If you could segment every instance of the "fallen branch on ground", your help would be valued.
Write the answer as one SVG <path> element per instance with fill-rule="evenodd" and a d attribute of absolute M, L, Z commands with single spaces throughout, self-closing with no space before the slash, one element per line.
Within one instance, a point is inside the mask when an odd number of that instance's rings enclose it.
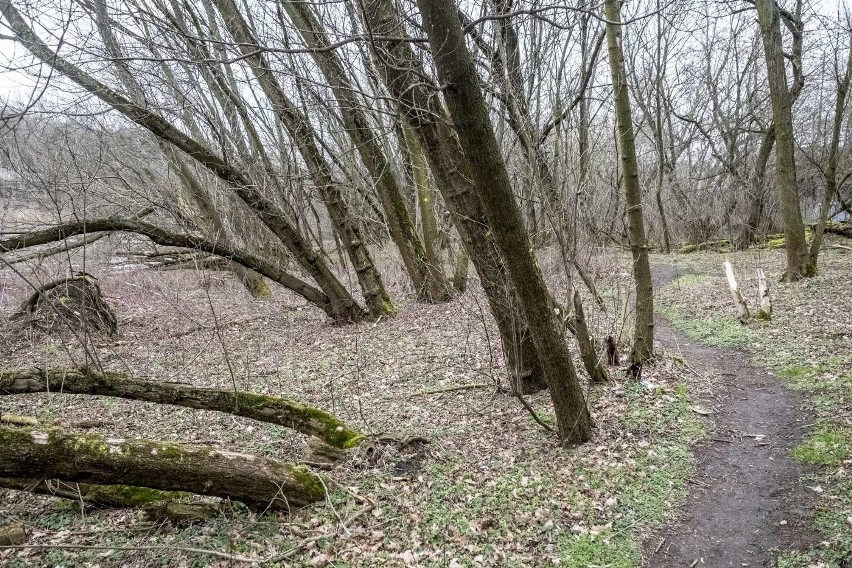
<path fill-rule="evenodd" d="M 0 396 L 5 395 L 45 392 L 58 392 L 73 394 L 106 396 L 207 410 L 223 412 L 294 429 L 304 434 L 317 436 L 330 445 L 340 448 L 352 447 L 361 439 L 361 435 L 330 414 L 294 401 L 269 395 L 229 390 L 195 387 L 183 384 L 143 380 L 116 373 L 102 373 L 86 368 L 65 370 L 32 370 L 0 371 Z"/>
<path fill-rule="evenodd" d="M 61 429 L 23 429 L 0 427 L 0 477 L 35 477 L 57 479 L 61 481 L 145 487 L 167 491 L 183 491 L 235 500 L 257 509 L 287 510 L 321 500 L 326 496 L 322 477 L 306 468 L 259 456 L 224 451 L 208 446 L 196 446 L 150 440 L 105 438 L 101 436 L 68 432 Z"/>

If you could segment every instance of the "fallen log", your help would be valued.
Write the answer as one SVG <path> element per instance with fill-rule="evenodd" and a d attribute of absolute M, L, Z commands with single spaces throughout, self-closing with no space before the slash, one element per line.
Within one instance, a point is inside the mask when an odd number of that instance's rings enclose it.
<path fill-rule="evenodd" d="M 178 383 L 143 380 L 116 373 L 104 373 L 85 368 L 66 370 L 28 370 L 0 371 L 0 395 L 21 394 L 43 392 L 59 392 L 71 394 L 106 396 L 207 410 L 218 411 L 291 428 L 307 435 L 317 436 L 329 445 L 339 448 L 351 448 L 359 442 L 362 436 L 329 413 L 294 401 L 274 396 L 238 391 L 196 387 Z"/>
<path fill-rule="evenodd" d="M 257 509 L 287 510 L 321 500 L 325 495 L 326 483 L 321 476 L 304 467 L 285 463 L 259 456 L 223 451 L 207 446 L 196 446 L 139 439 L 117 439 L 88 434 L 71 433 L 58 429 L 20 429 L 0 427 L 0 477 L 32 477 L 53 478 L 69 482 L 129 485 L 171 491 L 183 491 L 235 500 Z"/>
<path fill-rule="evenodd" d="M 187 493 L 164 491 L 142 487 L 137 487 L 122 485 L 104 485 L 81 483 L 70 483 L 52 479 L 40 479 L 9 477 L 0 477 L 0 488 L 10 489 L 34 493 L 82 502 L 87 506 L 113 508 L 123 508 L 138 507 L 157 502 L 172 501 L 189 496 Z"/>

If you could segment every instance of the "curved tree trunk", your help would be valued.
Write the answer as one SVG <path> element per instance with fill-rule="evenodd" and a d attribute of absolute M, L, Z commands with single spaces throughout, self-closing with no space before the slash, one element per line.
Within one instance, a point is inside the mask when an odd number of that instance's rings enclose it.
<path fill-rule="evenodd" d="M 795 148 L 792 114 L 793 97 L 788 87 L 779 10 L 774 0 L 756 0 L 758 20 L 761 31 L 765 55 L 776 142 L 776 183 L 784 225 L 785 243 L 787 262 L 784 278 L 788 281 L 794 281 L 804 276 L 812 276 L 807 272 L 810 262 L 796 179 Z M 794 66 L 797 64 L 794 53 Z M 797 65 L 801 65 L 800 58 Z"/>
<path fill-rule="evenodd" d="M 207 410 L 218 411 L 291 428 L 304 434 L 316 436 L 328 444 L 338 448 L 348 448 L 358 443 L 362 436 L 332 415 L 291 400 L 273 396 L 232 390 L 195 387 L 183 384 L 142 380 L 115 373 L 101 373 L 86 368 L 66 370 L 48 370 L 0 371 L 0 396 L 5 395 L 45 392 L 106 396 Z"/>
<path fill-rule="evenodd" d="M 62 240 L 75 235 L 111 231 L 124 231 L 144 235 L 156 243 L 165 246 L 172 246 L 199 250 L 225 258 L 253 270 L 299 295 L 312 304 L 322 309 L 332 318 L 339 321 L 349 321 L 348 315 L 356 315 L 345 309 L 345 305 L 333 301 L 320 290 L 280 269 L 275 265 L 244 251 L 230 249 L 224 245 L 197 237 L 173 233 L 151 224 L 138 221 L 112 218 L 71 222 L 0 241 L 0 252 L 7 252 L 40 245 Z"/>
<path fill-rule="evenodd" d="M 323 478 L 304 467 L 280 462 L 268 458 L 219 450 L 208 446 L 196 446 L 139 439 L 106 438 L 96 435 L 72 433 L 57 429 L 20 429 L 0 427 L 0 477 L 32 477 L 56 479 L 64 481 L 145 487 L 167 491 L 184 491 L 240 501 L 257 509 L 284 510 L 322 500 L 326 493 Z"/>

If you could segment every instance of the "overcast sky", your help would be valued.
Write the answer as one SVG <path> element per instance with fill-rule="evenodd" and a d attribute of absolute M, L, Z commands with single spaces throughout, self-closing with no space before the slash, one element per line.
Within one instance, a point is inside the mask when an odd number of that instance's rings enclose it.
<path fill-rule="evenodd" d="M 5 102 L 26 102 L 32 97 L 38 95 L 44 86 L 44 80 L 39 85 L 31 74 L 9 69 L 9 68 L 31 60 L 26 54 L 26 50 L 14 42 L 0 39 L 0 106 Z M 852 5 L 852 0 L 817 0 L 813 3 L 819 12 L 826 15 L 833 15 L 837 13 L 838 7 L 842 4 Z M 0 34 L 5 34 L 9 32 L 0 23 Z M 50 72 L 45 66 L 41 66 L 43 74 Z M 51 98 L 52 94 L 46 92 L 45 97 Z"/>

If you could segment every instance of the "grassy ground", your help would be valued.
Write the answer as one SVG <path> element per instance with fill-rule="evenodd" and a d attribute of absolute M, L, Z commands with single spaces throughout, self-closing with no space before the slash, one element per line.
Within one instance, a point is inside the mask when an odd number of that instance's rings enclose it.
<path fill-rule="evenodd" d="M 253 512 L 231 503 L 218 518 L 189 527 L 149 523 L 137 510 L 80 510 L 73 502 L 0 489 L 0 525 L 15 521 L 27 525 L 30 544 L 102 546 L 106 549 L 48 549 L 0 550 L 0 564 L 7 566 L 223 566 L 229 561 L 184 549 L 210 549 L 283 566 L 606 566 L 621 568 L 639 566 L 641 540 L 680 503 L 692 465 L 690 446 L 703 427 L 691 408 L 689 380 L 674 361 L 663 359 L 642 374 L 648 386 L 624 383 L 624 372 L 612 368 L 616 382 L 587 389 L 597 427 L 594 440 L 578 449 L 561 449 L 516 400 L 495 387 L 506 382 L 497 337 L 478 286 L 448 305 L 401 304 L 401 314 L 389 321 L 336 327 L 295 298 L 276 290 L 273 300 L 253 302 L 231 278 L 185 272 L 156 273 L 91 266 L 119 317 L 122 334 L 117 341 L 95 339 L 92 346 L 105 368 L 165 380 L 249 390 L 292 397 L 330 411 L 368 433 L 397 437 L 424 436 L 430 443 L 408 451 L 380 445 L 378 459 L 367 460 L 356 451 L 349 462 L 331 472 L 328 501 L 287 514 Z M 0 397 L 3 412 L 26 414 L 71 428 L 96 419 L 90 430 L 112 436 L 158 438 L 252 452 L 286 460 L 298 460 L 305 441 L 288 430 L 226 415 L 105 398 L 53 395 Z M 75 365 L 86 361 L 79 345 L 69 337 L 36 335 L 9 326 L 0 330 L 2 368 Z M 600 332 L 613 333 L 624 321 L 614 315 L 625 285 L 626 268 L 610 258 L 598 268 L 600 285 L 612 305 L 606 314 L 587 304 L 588 319 Z M 20 276 L 0 271 L 0 317 L 7 317 L 27 292 Z M 31 280 L 48 280 L 68 267 L 47 264 L 24 274 Z M 546 392 L 528 398 L 543 419 L 553 421 Z M 557 258 L 541 258 L 558 296 L 561 283 Z M 385 270 L 396 298 L 405 297 L 392 270 Z M 464 385 L 480 386 L 449 392 L 431 392 Z M 221 336 L 214 331 L 214 313 L 221 326 Z"/>
<path fill-rule="evenodd" d="M 783 262 L 784 251 L 751 251 L 727 254 L 699 253 L 658 260 L 677 263 L 685 275 L 658 295 L 660 309 L 678 326 L 695 338 L 711 344 L 742 348 L 752 354 L 755 361 L 771 369 L 786 380 L 790 387 L 804 392 L 815 417 L 811 432 L 793 454 L 794 458 L 815 466 L 815 473 L 801 482 L 812 489 L 816 512 L 813 521 L 825 540 L 814 550 L 779 551 L 778 568 L 841 567 L 852 561 L 852 481 L 848 472 L 852 459 L 852 308 L 852 252 L 829 245 L 821 257 L 820 272 L 816 278 L 793 284 L 775 284 Z M 727 287 L 722 262 L 727 257 L 734 263 L 741 289 L 754 307 L 757 300 L 755 270 L 762 267 L 774 281 L 771 292 L 774 306 L 773 320 L 742 326 L 735 316 L 736 310 Z"/>

